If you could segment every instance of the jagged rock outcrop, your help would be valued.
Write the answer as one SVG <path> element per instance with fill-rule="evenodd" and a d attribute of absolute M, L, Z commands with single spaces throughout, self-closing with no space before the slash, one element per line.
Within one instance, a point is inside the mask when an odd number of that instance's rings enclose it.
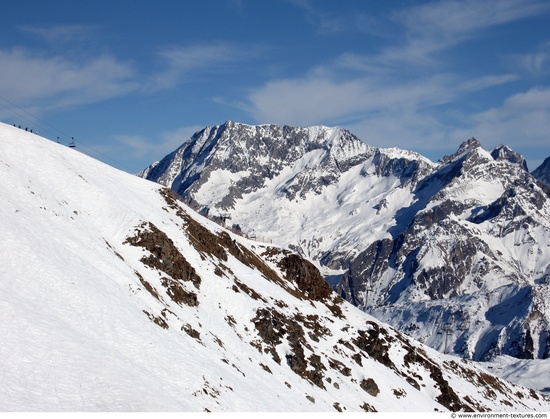
<path fill-rule="evenodd" d="M 527 164 L 524 157 L 518 153 L 514 151 L 507 146 L 503 145 L 500 145 L 491 152 L 491 156 L 496 160 L 505 160 L 510 162 L 514 164 L 518 164 L 521 167 L 526 171 L 528 171 Z"/>
<path fill-rule="evenodd" d="M 346 172 L 351 167 L 360 163 L 373 153 L 373 149 L 362 142 L 346 130 L 321 127 L 306 128 L 272 125 L 250 126 L 229 121 L 220 126 L 210 127 L 198 132 L 178 149 L 141 174 L 148 179 L 169 187 L 200 210 L 226 210 L 234 206 L 236 200 L 242 198 L 243 194 L 254 192 L 279 175 L 283 169 L 291 166 L 306 156 L 320 152 L 321 158 L 313 164 L 307 166 L 284 184 L 280 186 L 279 192 L 290 200 L 309 192 L 320 193 L 322 188 L 335 182 L 341 172 Z M 226 189 L 220 191 L 216 199 L 209 199 L 198 194 L 202 187 L 210 181 L 213 176 L 219 176 L 225 174 L 230 182 Z M 320 177 L 311 175 L 320 173 Z"/>

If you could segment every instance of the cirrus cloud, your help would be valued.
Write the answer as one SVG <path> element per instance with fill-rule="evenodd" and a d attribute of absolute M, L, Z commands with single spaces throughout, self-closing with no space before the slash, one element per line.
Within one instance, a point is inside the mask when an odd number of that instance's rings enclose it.
<path fill-rule="evenodd" d="M 153 92 L 168 89 L 184 82 L 188 81 L 193 74 L 208 72 L 209 73 L 215 73 L 218 71 L 227 71 L 230 66 L 240 62 L 255 53 L 253 48 L 243 48 L 227 42 L 220 41 L 200 44 L 186 45 L 188 46 L 176 45 L 163 48 L 158 51 L 157 57 L 162 66 L 162 70 L 148 77 L 144 89 L 149 92 Z"/>
<path fill-rule="evenodd" d="M 0 91 L 12 101 L 22 104 L 32 101 L 35 105 L 40 102 L 49 108 L 72 106 L 95 102 L 126 94 L 136 89 L 138 84 L 133 80 L 134 72 L 132 67 L 108 55 L 103 55 L 81 62 L 75 62 L 60 56 L 48 57 L 19 48 L 8 50 L 0 50 Z"/>

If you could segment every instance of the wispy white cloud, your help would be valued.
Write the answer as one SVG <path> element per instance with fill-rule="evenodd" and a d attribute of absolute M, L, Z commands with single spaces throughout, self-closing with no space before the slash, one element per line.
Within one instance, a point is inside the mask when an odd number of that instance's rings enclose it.
<path fill-rule="evenodd" d="M 158 53 L 158 58 L 163 69 L 157 73 L 151 76 L 145 86 L 145 90 L 150 91 L 156 91 L 171 88 L 183 82 L 188 81 L 190 77 L 198 72 L 207 72 L 214 73 L 217 71 L 227 71 L 230 66 L 240 62 L 253 54 L 254 48 L 248 48 L 246 49 L 227 42 L 221 41 L 203 44 L 196 44 L 185 46 L 172 46 L 161 49 Z"/>
<path fill-rule="evenodd" d="M 532 51 L 521 54 L 515 54 L 510 57 L 510 61 L 515 64 L 519 64 L 520 68 L 529 74 L 536 77 L 550 74 L 550 41 L 545 41 L 542 45 L 538 46 Z"/>
<path fill-rule="evenodd" d="M 137 65 L 122 61 L 113 55 L 103 54 L 96 55 L 83 53 L 75 54 L 50 54 L 46 51 L 37 51 L 20 48 L 0 51 L 0 89 L 5 97 L 18 104 L 32 103 L 35 109 L 56 108 L 81 105 L 106 100 L 136 92 L 151 93 L 175 87 L 180 84 L 189 81 L 191 77 L 225 71 L 253 54 L 255 49 L 246 49 L 224 42 L 212 42 L 214 43 L 185 46 L 172 46 L 161 49 L 156 58 L 162 70 L 150 75 L 139 73 Z M 34 31 L 52 40 L 69 36 L 87 29 L 76 25 L 50 28 L 29 28 L 28 31 Z"/>
<path fill-rule="evenodd" d="M 449 0 L 430 2 L 396 10 L 386 19 L 382 16 L 374 16 L 358 10 L 353 14 L 344 16 L 327 12 L 317 4 L 309 0 L 288 0 L 305 12 L 309 20 L 322 32 L 348 32 L 367 33 L 387 39 L 388 43 L 382 41 L 379 54 L 366 57 L 353 54 L 343 55 L 349 64 L 371 69 L 382 69 L 390 65 L 408 64 L 429 66 L 434 64 L 433 54 L 481 35 L 486 29 L 528 17 L 550 12 L 550 3 L 544 0 Z M 395 36 L 395 32 L 400 34 Z"/>
<path fill-rule="evenodd" d="M 309 125 L 331 118 L 338 118 L 368 107 L 369 98 L 368 89 L 364 82 L 360 80 L 353 80 L 340 83 L 324 78 L 314 78 L 273 80 L 249 96 L 250 106 L 249 110 L 257 121 Z"/>
<path fill-rule="evenodd" d="M 396 68 L 402 70 L 405 65 L 410 66 L 409 71 L 414 72 L 417 67 L 423 70 L 427 68 L 441 65 L 437 54 L 459 44 L 483 35 L 487 29 L 524 18 L 550 12 L 550 2 L 535 0 L 531 1 L 517 0 L 487 0 L 483 1 L 467 0 L 446 0 L 438 2 L 431 2 L 395 11 L 391 18 L 395 30 L 403 34 L 394 39 L 389 33 L 384 34 L 393 42 L 384 43 L 377 54 L 364 55 L 355 53 L 346 53 L 341 56 L 341 64 L 353 69 L 374 72 L 386 72 Z M 374 26 L 379 25 L 381 20 L 377 19 Z M 384 31 L 377 31 L 381 36 Z"/>
<path fill-rule="evenodd" d="M 478 92 L 488 88 L 512 82 L 518 80 L 519 76 L 515 74 L 503 74 L 499 75 L 487 75 L 481 76 L 477 78 L 468 79 L 460 83 L 457 87 L 457 91 L 462 93 L 471 92 Z"/>
<path fill-rule="evenodd" d="M 436 116 L 430 112 L 424 112 L 414 109 L 405 109 L 397 119 L 395 113 L 386 111 L 374 115 L 366 116 L 346 125 L 352 132 L 368 144 L 373 146 L 385 148 L 390 147 L 397 147 L 408 150 L 414 150 L 423 154 L 427 157 L 437 160 L 450 149 L 456 148 L 458 144 L 468 137 L 462 138 L 456 143 L 450 141 L 448 130 L 444 123 Z"/>
<path fill-rule="evenodd" d="M 427 53 L 456 44 L 479 35 L 480 31 L 498 25 L 550 11 L 550 5 L 547 1 L 535 0 L 487 0 L 483 1 L 469 0 L 448 0 L 437 2 L 431 2 L 399 11 L 394 14 L 395 19 L 403 24 L 408 34 L 410 44 L 409 49 Z"/>
<path fill-rule="evenodd" d="M 495 146 L 501 143 L 505 143 L 513 148 L 522 147 L 547 147 L 549 142 L 550 124 L 550 87 L 536 87 L 524 92 L 515 94 L 506 99 L 501 105 L 473 115 L 465 121 L 466 128 L 457 130 L 451 135 L 456 138 L 463 137 L 468 133 L 475 132 L 478 139 L 488 146 Z"/>
<path fill-rule="evenodd" d="M 249 96 L 249 110 L 258 121 L 309 124 L 344 121 L 348 119 L 368 118 L 372 115 L 393 113 L 397 120 L 404 113 L 449 103 L 464 94 L 481 90 L 515 80 L 515 75 L 484 76 L 476 79 L 463 80 L 459 77 L 450 73 L 434 74 L 428 77 L 391 81 L 375 76 L 367 76 L 341 81 L 337 81 L 314 73 L 304 78 L 273 80 L 255 91 Z"/>
<path fill-rule="evenodd" d="M 541 1 L 489 0 L 482 2 L 467 0 L 458 2 L 446 0 L 400 10 L 392 15 L 392 21 L 404 35 L 398 44 L 394 38 L 374 53 L 345 52 L 331 60 L 311 68 L 308 74 L 298 77 L 270 80 L 250 93 L 245 109 L 259 122 L 274 122 L 304 125 L 319 124 L 342 124 L 353 130 L 369 144 L 380 146 L 395 146 L 420 150 L 452 148 L 473 135 L 482 136 L 491 124 L 489 114 L 478 113 L 479 120 L 469 116 L 464 109 L 457 109 L 454 104 L 467 99 L 476 108 L 476 96 L 493 87 L 518 81 L 519 76 L 511 71 L 488 73 L 481 69 L 465 72 L 451 61 L 442 59 L 440 53 L 449 50 L 461 43 L 483 35 L 485 29 L 550 11 L 550 3 Z M 519 127 L 546 114 L 545 105 L 541 103 L 531 111 L 524 110 L 520 116 L 505 118 L 504 113 L 519 97 L 505 103 L 502 109 L 495 110 L 495 121 L 512 124 L 515 119 Z M 533 66 L 538 69 L 545 65 L 546 55 L 532 57 Z M 301 6 L 311 11 L 314 3 L 300 1 Z M 529 97 L 529 104 L 536 105 L 533 92 Z M 454 130 L 457 125 L 464 128 Z"/>
<path fill-rule="evenodd" d="M 100 32 L 98 26 L 78 24 L 59 24 L 55 25 L 44 25 L 40 26 L 32 25 L 23 25 L 19 28 L 24 32 L 33 34 L 45 40 L 51 44 L 63 44 L 79 42 L 97 38 Z"/>
<path fill-rule="evenodd" d="M 44 106 L 55 108 L 59 107 L 79 105 L 112 98 L 127 93 L 136 89 L 138 85 L 133 81 L 134 73 L 132 67 L 108 55 L 103 55 L 80 62 L 71 61 L 65 57 L 59 56 L 48 57 L 22 49 L 0 50 L 0 91 L 12 101 L 21 104 L 33 101 L 36 106 L 39 101 Z"/>

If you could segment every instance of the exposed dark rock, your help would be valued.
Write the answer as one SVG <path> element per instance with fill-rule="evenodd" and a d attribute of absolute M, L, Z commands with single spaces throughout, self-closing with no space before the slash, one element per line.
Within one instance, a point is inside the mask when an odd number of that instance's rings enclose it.
<path fill-rule="evenodd" d="M 377 412 L 377 410 L 372 406 L 365 402 L 366 403 L 362 403 L 364 404 L 360 406 L 361 409 L 366 412 Z"/>
<path fill-rule="evenodd" d="M 144 287 L 155 299 L 160 300 L 159 294 L 158 293 L 156 289 L 148 282 L 147 282 L 139 272 L 135 271 L 134 272 L 136 276 L 137 276 L 140 281 L 140 282 Z"/>
<path fill-rule="evenodd" d="M 541 165 L 534 170 L 533 170 L 532 174 L 539 182 L 543 184 L 548 188 L 550 188 L 550 157 L 547 157 Z M 546 194 L 550 196 L 550 193 L 546 192 L 548 193 Z"/>
<path fill-rule="evenodd" d="M 289 281 L 295 283 L 305 296 L 309 299 L 320 301 L 332 296 L 333 290 L 323 278 L 317 269 L 309 262 L 294 254 L 292 254 L 285 257 L 280 261 L 279 266 L 282 271 L 285 272 L 285 278 Z"/>
<path fill-rule="evenodd" d="M 238 279 L 234 278 L 235 285 L 233 285 L 232 289 L 237 292 L 241 291 L 250 296 L 252 299 L 267 302 L 262 296 L 253 289 L 248 286 L 240 281 Z"/>
<path fill-rule="evenodd" d="M 351 374 L 351 369 L 343 364 L 342 362 L 331 358 L 328 359 L 328 360 L 330 368 L 334 369 L 338 371 L 345 376 L 349 377 Z"/>
<path fill-rule="evenodd" d="M 259 350 L 271 354 L 274 360 L 280 364 L 281 360 L 275 348 L 285 340 L 291 350 L 286 356 L 285 362 L 291 369 L 295 373 L 321 388 L 325 389 L 323 381 L 324 376 L 323 372 L 326 368 L 319 355 L 313 354 L 307 359 L 305 354 L 304 349 L 312 350 L 311 346 L 306 342 L 304 328 L 298 321 L 287 317 L 281 313 L 275 310 L 259 309 L 253 321 L 258 332 L 261 342 L 252 342 Z"/>
<path fill-rule="evenodd" d="M 198 298 L 196 293 L 187 291 L 178 281 L 168 278 L 162 276 L 161 281 L 162 285 L 165 287 L 170 298 L 175 302 L 180 305 L 184 304 L 188 306 L 194 307 L 198 305 Z"/>
<path fill-rule="evenodd" d="M 369 394 L 374 397 L 378 395 L 380 391 L 378 386 L 375 381 L 371 378 L 367 378 L 369 379 L 363 379 L 360 384 L 360 387 Z"/>
<path fill-rule="evenodd" d="M 199 332 L 192 327 L 191 325 L 187 324 L 186 324 L 182 326 L 181 330 L 186 332 L 188 335 L 197 340 L 200 342 L 200 332 Z"/>
<path fill-rule="evenodd" d="M 426 174 L 427 168 L 420 160 L 412 160 L 408 158 L 395 158 L 391 157 L 380 150 L 378 150 L 373 157 L 373 162 L 375 166 L 375 172 L 378 176 L 383 177 L 395 176 L 401 180 L 402 186 L 415 183 L 417 182 Z"/>
<path fill-rule="evenodd" d="M 402 389 L 392 389 L 392 391 L 397 399 L 399 399 L 406 396 L 406 391 Z"/>
<path fill-rule="evenodd" d="M 392 338 L 388 336 L 386 332 L 373 322 L 367 322 L 368 330 L 358 330 L 358 336 L 351 341 L 360 349 L 366 352 L 369 356 L 392 370 L 396 371 L 397 369 L 393 362 L 389 356 L 389 351 Z"/>
<path fill-rule="evenodd" d="M 164 329 L 168 329 L 170 327 L 169 326 L 165 320 L 161 317 L 160 316 L 156 316 L 150 313 L 145 310 L 142 310 L 148 317 L 150 320 L 156 324 Z"/>
<path fill-rule="evenodd" d="M 306 395 L 306 399 L 310 401 L 311 403 L 315 404 L 315 398 L 309 395 Z"/>
<path fill-rule="evenodd" d="M 191 281 L 198 289 L 200 287 L 201 279 L 192 267 L 183 256 L 168 236 L 151 223 L 147 222 L 136 228 L 136 235 L 132 237 L 127 238 L 126 243 L 146 249 L 150 254 L 141 258 L 141 262 L 150 267 L 161 271 L 170 276 L 175 280 Z"/>
<path fill-rule="evenodd" d="M 444 379 L 441 369 L 432 364 L 431 372 L 430 377 L 438 384 L 441 394 L 435 398 L 437 401 L 451 411 L 467 411 L 474 412 L 473 408 L 467 404 L 461 401 L 461 400 L 449 384 L 447 380 Z"/>
<path fill-rule="evenodd" d="M 262 368 L 263 369 L 267 372 L 271 374 L 273 374 L 270 368 L 262 363 L 260 363 L 260 365 Z"/>

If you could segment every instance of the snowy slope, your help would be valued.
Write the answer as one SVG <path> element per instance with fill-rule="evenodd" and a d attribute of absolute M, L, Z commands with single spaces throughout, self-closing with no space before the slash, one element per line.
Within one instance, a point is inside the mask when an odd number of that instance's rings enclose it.
<path fill-rule="evenodd" d="M 524 410 L 550 411 L 550 402 L 539 393 L 498 380 L 467 361 L 440 354 L 413 341 L 337 298 L 310 263 L 284 249 L 246 240 L 224 230 L 183 206 L 164 188 L 116 170 L 70 149 L 9 126 L 0 125 L 0 258 L 0 328 L 3 342 L 0 346 L 0 411 L 345 411 Z"/>

